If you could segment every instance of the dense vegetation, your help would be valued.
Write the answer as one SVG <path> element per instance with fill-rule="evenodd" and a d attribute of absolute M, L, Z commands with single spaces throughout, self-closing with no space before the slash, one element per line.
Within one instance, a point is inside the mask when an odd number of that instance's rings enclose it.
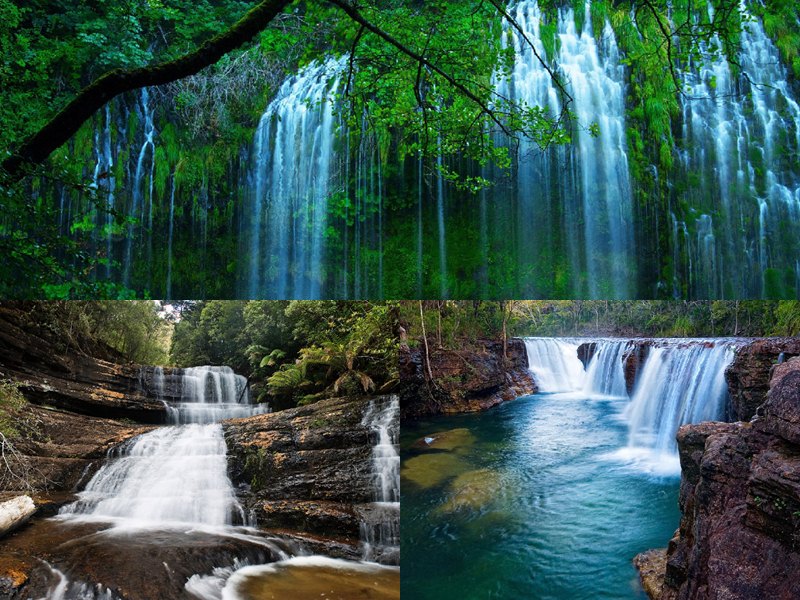
<path fill-rule="evenodd" d="M 683 302 L 661 301 L 525 301 L 479 302 L 437 301 L 403 303 L 402 322 L 410 337 L 419 339 L 422 335 L 421 308 L 428 342 L 452 350 L 480 339 L 501 339 L 505 328 L 506 336 L 590 336 L 681 337 L 737 336 L 748 337 L 800 335 L 800 301 L 703 301 Z"/>
<path fill-rule="evenodd" d="M 416 291 L 419 266 L 407 244 L 417 233 L 409 216 L 416 211 L 418 176 L 431 194 L 439 176 L 470 203 L 488 183 L 484 176 L 488 164 L 506 174 L 514 148 L 489 133 L 492 126 L 539 145 L 572 141 L 576 127 L 595 129 L 596 123 L 570 123 L 568 109 L 556 123 L 538 107 L 512 106 L 491 94 L 491 74 L 507 72 L 514 56 L 501 44 L 502 2 L 402 1 L 357 3 L 371 30 L 345 11 L 351 3 L 296 0 L 251 42 L 198 74 L 151 90 L 157 110 L 154 167 L 149 175 L 148 216 L 120 208 L 136 193 L 133 179 L 142 133 L 141 98 L 133 92 L 111 103 L 44 164 L 18 184 L 4 186 L 0 201 L 0 252 L 7 260 L 0 279 L 2 297 L 232 297 L 243 255 L 235 237 L 247 215 L 241 183 L 247 173 L 247 151 L 260 114 L 286 74 L 333 53 L 351 52 L 352 62 L 343 86 L 340 118 L 351 130 L 349 153 L 374 152 L 382 162 L 380 176 L 392 182 L 383 197 L 356 189 L 355 174 L 327 203 L 334 226 L 326 238 L 332 257 L 352 257 L 352 243 L 340 232 L 371 215 L 352 215 L 360 193 L 368 213 L 385 217 L 387 245 L 368 249 L 367 261 L 377 261 L 382 250 L 396 258 L 387 268 L 385 297 L 409 297 Z M 67 0 L 43 4 L 0 0 L 2 64 L 0 68 L 0 152 L 10 153 L 89 83 L 110 69 L 144 67 L 177 57 L 233 25 L 252 5 L 238 0 L 138 0 L 126 3 Z M 665 214 L 671 200 L 666 179 L 678 151 L 672 133 L 678 110 L 678 82 L 666 72 L 698 51 L 698 45 L 718 34 L 732 56 L 742 18 L 731 2 L 717 1 L 713 20 L 691 3 L 654 0 L 615 3 L 599 0 L 591 4 L 596 28 L 609 17 L 630 66 L 628 140 L 639 215 Z M 427 278 L 433 290 L 445 285 L 464 298 L 483 293 L 468 274 L 480 271 L 483 256 L 475 253 L 477 226 L 456 210 L 447 216 L 453 224 L 447 242 L 450 255 L 463 269 Z M 759 9 L 787 64 L 799 72 L 797 7 L 787 0 L 770 0 Z M 136 265 L 125 282 L 107 276 L 118 268 L 102 240 L 130 237 L 136 225 Z M 122 149 L 108 172 L 95 172 L 97 137 L 106 127 L 114 146 Z M 507 296 L 524 273 L 495 264 L 494 295 Z M 570 2 L 541 2 L 549 21 L 543 29 L 547 55 L 559 46 L 553 22 L 557 7 Z M 787 274 L 775 273 L 767 295 L 788 295 Z M 563 297 L 573 274 L 564 271 L 547 295 Z M 151 246 L 170 235 L 175 226 L 174 266 L 164 248 Z M 648 239 L 642 253 L 658 261 L 658 239 Z M 116 208 L 108 208 L 108 180 L 117 181 Z M 433 247 L 421 266 L 426 275 L 435 271 Z M 665 43 L 668 6 L 675 25 L 669 43 Z M 181 286 L 176 291 L 163 284 L 167 273 Z M 658 237 L 669 236 L 669 223 L 663 222 Z M 414 171 L 418 157 L 423 157 L 421 175 Z M 671 258 L 663 258 L 667 281 Z M 582 2 L 575 2 L 576 12 L 582 20 Z"/>
<path fill-rule="evenodd" d="M 166 366 L 226 365 L 249 378 L 254 391 L 261 401 L 270 401 L 274 408 L 283 408 L 333 395 L 358 395 L 390 388 L 397 380 L 397 304 L 341 301 L 228 301 L 184 302 L 173 305 L 152 301 L 50 301 L 9 304 L 26 311 L 30 327 L 42 330 L 58 353 L 80 353 L 112 360 Z M 10 387 L 3 397 L 12 401 L 14 397 Z M 0 434 L 5 425 L 0 420 Z"/>
<path fill-rule="evenodd" d="M 390 389 L 397 381 L 397 305 L 392 303 L 332 301 L 209 301 L 188 303 L 182 307 L 180 320 L 176 325 L 171 348 L 172 361 L 178 366 L 205 364 L 225 364 L 248 376 L 255 395 L 261 401 L 269 401 L 274 410 L 311 402 L 330 396 L 358 395 Z"/>

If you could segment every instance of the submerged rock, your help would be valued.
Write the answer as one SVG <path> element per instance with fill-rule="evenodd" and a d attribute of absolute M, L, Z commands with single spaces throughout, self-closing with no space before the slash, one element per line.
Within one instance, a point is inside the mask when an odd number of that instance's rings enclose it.
<path fill-rule="evenodd" d="M 401 468 L 401 480 L 408 482 L 423 488 L 430 488 L 438 485 L 466 470 L 470 467 L 461 457 L 449 452 L 439 452 L 435 453 L 426 453 L 411 457 L 403 461 Z"/>
<path fill-rule="evenodd" d="M 463 428 L 459 428 L 451 430 L 433 433 L 418 440 L 411 446 L 416 450 L 435 450 L 450 451 L 457 450 L 462 451 L 468 449 L 475 441 L 475 436 L 469 429 Z"/>
<path fill-rule="evenodd" d="M 400 569 L 366 563 L 356 563 L 315 556 L 296 558 L 263 566 L 245 568 L 233 574 L 225 588 L 225 593 L 232 593 L 244 600 L 283 600 L 289 598 L 296 600 L 348 600 L 352 599 L 375 600 L 400 600 Z"/>
<path fill-rule="evenodd" d="M 453 513 L 461 510 L 478 511 L 492 502 L 497 496 L 498 491 L 502 485 L 500 473 L 489 469 L 479 469 L 460 474 L 455 479 L 449 486 L 450 497 L 438 510 L 442 513 Z"/>

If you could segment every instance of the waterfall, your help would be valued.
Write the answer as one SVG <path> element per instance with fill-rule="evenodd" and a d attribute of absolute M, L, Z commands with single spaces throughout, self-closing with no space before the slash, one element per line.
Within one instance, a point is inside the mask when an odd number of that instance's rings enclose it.
<path fill-rule="evenodd" d="M 447 254 L 447 247 L 445 217 L 445 201 L 444 170 L 443 158 L 441 148 L 442 143 L 440 135 L 437 142 L 437 151 L 436 194 L 438 240 L 439 256 L 440 296 L 443 300 L 448 298 Z"/>
<path fill-rule="evenodd" d="M 398 450 L 399 442 L 399 396 L 389 396 L 370 400 L 361 423 L 373 433 L 375 440 L 372 450 L 372 476 L 375 501 L 363 517 L 361 528 L 364 545 L 364 560 L 376 561 L 393 564 L 399 564 L 400 543 L 399 533 L 400 511 L 400 459 Z"/>
<path fill-rule="evenodd" d="M 646 343 L 649 350 L 638 369 L 632 394 L 621 416 L 628 425 L 628 446 L 618 454 L 627 460 L 645 458 L 654 469 L 671 471 L 677 467 L 676 432 L 682 424 L 725 419 L 728 392 L 724 374 L 741 340 L 728 338 L 718 339 L 683 339 L 659 338 L 647 340 L 604 338 L 525 338 L 529 367 L 540 392 L 577 393 L 587 399 L 628 399 L 625 370 L 625 362 L 631 352 L 636 352 L 636 344 Z M 577 355 L 581 343 L 594 351 L 585 368 Z"/>
<path fill-rule="evenodd" d="M 91 479 L 77 501 L 62 508 L 60 518 L 111 521 L 120 526 L 147 528 L 175 525 L 186 525 L 219 527 L 233 524 L 235 519 L 242 519 L 241 510 L 227 472 L 226 446 L 219 420 L 247 416 L 264 412 L 268 407 L 250 405 L 246 390 L 246 380 L 226 367 L 198 367 L 166 373 L 160 368 L 153 369 L 149 393 L 165 400 L 172 407 L 171 416 L 175 425 L 161 428 L 134 438 L 111 454 L 109 460 Z M 178 403 L 169 402 L 176 394 L 180 399 Z"/>
<path fill-rule="evenodd" d="M 578 342 L 569 339 L 553 338 L 525 338 L 525 343 L 530 371 L 531 371 L 540 392 L 570 392 L 582 389 L 585 376 L 584 368 L 577 354 Z"/>
<path fill-rule="evenodd" d="M 175 210 L 175 192 L 176 186 L 174 172 L 171 179 L 168 235 L 167 258 L 166 294 L 166 300 L 173 300 L 172 289 L 173 246 Z"/>
<path fill-rule="evenodd" d="M 106 279 L 111 277 L 113 265 L 113 251 L 112 247 L 114 218 L 112 213 L 115 205 L 115 190 L 116 184 L 113 174 L 114 158 L 112 153 L 111 116 L 110 104 L 106 104 L 103 114 L 104 122 L 102 133 L 99 129 L 95 130 L 94 148 L 97 155 L 97 161 L 94 169 L 92 186 L 96 191 L 104 190 L 105 196 L 105 212 L 102 221 L 98 220 L 99 231 L 106 239 Z M 62 202 L 61 209 L 63 213 L 63 200 L 65 192 L 62 191 Z"/>
<path fill-rule="evenodd" d="M 702 216 L 696 221 L 698 245 L 687 248 L 689 257 L 698 267 L 693 280 L 689 280 L 691 296 L 712 298 L 734 297 L 758 297 L 776 293 L 791 294 L 795 291 L 775 278 L 778 272 L 790 271 L 800 248 L 797 241 L 800 228 L 800 168 L 793 158 L 800 149 L 800 107 L 794 96 L 777 48 L 767 36 L 761 21 L 750 14 L 742 2 L 740 8 L 744 17 L 737 67 L 732 67 L 722 50 L 722 43 L 716 36 L 701 47 L 701 57 L 691 59 L 682 72 L 685 94 L 682 98 L 681 169 L 680 177 L 698 181 L 680 194 L 680 200 L 688 204 L 690 212 Z M 713 17 L 713 9 L 709 3 L 709 18 Z"/>
<path fill-rule="evenodd" d="M 132 188 L 131 197 L 131 206 L 128 216 L 138 221 L 138 226 L 144 230 L 145 224 L 152 229 L 153 179 L 155 164 L 155 143 L 154 139 L 156 134 L 153 115 L 148 88 L 141 88 L 139 100 L 138 115 L 142 125 L 144 138 L 138 153 L 135 173 L 130 184 Z M 130 284 L 135 255 L 134 248 L 136 244 L 134 222 L 128 223 L 124 263 L 123 268 L 123 284 L 127 286 Z M 147 197 L 149 204 L 147 222 L 145 218 L 145 184 L 149 177 L 149 193 Z M 146 164 L 148 152 L 150 157 L 149 170 Z M 152 238 L 148 235 L 149 245 Z"/>
<path fill-rule="evenodd" d="M 325 273 L 323 261 L 325 249 L 324 236 L 327 225 L 328 200 L 336 149 L 336 130 L 333 112 L 334 100 L 340 85 L 340 75 L 346 65 L 346 57 L 311 63 L 295 76 L 286 80 L 262 116 L 255 135 L 251 179 L 253 204 L 250 217 L 248 291 L 250 298 L 264 297 L 283 298 L 320 298 Z"/>
<path fill-rule="evenodd" d="M 609 22 L 605 23 L 600 48 L 593 35 L 590 2 L 585 2 L 583 29 L 577 32 L 573 9 L 559 9 L 557 26 L 559 49 L 556 56 L 548 57 L 541 35 L 542 14 L 535 0 L 523 0 L 514 6 L 512 14 L 526 36 L 521 35 L 508 23 L 504 23 L 506 37 L 511 37 L 516 56 L 514 69 L 509 80 L 496 82 L 498 94 L 526 106 L 541 107 L 553 118 L 557 118 L 566 106 L 550 74 L 536 55 L 554 64 L 553 68 L 563 80 L 573 100 L 569 108 L 577 117 L 573 146 L 549 148 L 541 151 L 530 142 L 523 142 L 517 167 L 517 188 L 522 244 L 521 252 L 543 272 L 547 272 L 549 257 L 563 253 L 569 256 L 574 274 L 586 272 L 586 281 L 574 276 L 575 297 L 625 298 L 630 296 L 636 265 L 631 227 L 632 217 L 632 195 L 628 168 L 626 142 L 624 73 L 614 33 Z M 536 240 L 529 230 L 531 226 L 543 230 L 543 240 Z M 556 247 L 554 238 L 567 238 L 563 246 Z M 597 125 L 598 132 L 590 131 L 591 125 Z"/>
<path fill-rule="evenodd" d="M 595 351 L 587 366 L 586 371 L 583 392 L 590 396 L 628 397 L 623 365 L 624 359 L 630 343 L 626 340 L 598 340 L 595 347 Z"/>
<path fill-rule="evenodd" d="M 623 365 L 623 361 L 629 345 L 629 340 L 579 338 L 525 338 L 525 342 L 529 368 L 540 392 L 581 392 L 588 397 L 627 397 L 627 393 Z M 583 344 L 593 347 L 594 351 L 585 368 L 578 355 L 578 348 Z"/>
<path fill-rule="evenodd" d="M 639 377 L 626 413 L 629 424 L 629 448 L 648 448 L 658 453 L 675 456 L 677 452 L 675 434 L 682 424 L 724 419 L 728 393 L 724 373 L 734 356 L 734 342 L 727 340 L 675 340 L 670 343 L 651 348 Z"/>

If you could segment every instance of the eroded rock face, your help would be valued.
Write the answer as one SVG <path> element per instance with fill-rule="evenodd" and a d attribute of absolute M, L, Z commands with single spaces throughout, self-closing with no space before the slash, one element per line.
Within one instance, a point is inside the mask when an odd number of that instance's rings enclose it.
<path fill-rule="evenodd" d="M 770 377 L 771 371 L 781 356 L 785 361 L 800 355 L 800 338 L 767 338 L 754 340 L 739 348 L 734 359 L 725 374 L 731 398 L 731 414 L 732 420 L 748 421 L 755 416 L 757 409 L 765 402 L 770 385 Z"/>
<path fill-rule="evenodd" d="M 372 433 L 362 422 L 367 400 L 330 399 L 307 406 L 224 423 L 232 482 L 239 486 L 241 499 L 246 511 L 252 511 L 261 528 L 299 532 L 342 540 L 344 544 L 334 551 L 334 555 L 357 556 L 360 532 L 361 514 L 374 499 L 372 476 Z"/>
<path fill-rule="evenodd" d="M 88 481 L 102 464 L 109 450 L 134 437 L 151 430 L 153 426 L 144 426 L 72 413 L 56 409 L 47 409 L 31 405 L 25 408 L 27 415 L 36 426 L 36 435 L 16 442 L 16 448 L 28 463 L 28 485 L 48 495 L 35 498 L 37 503 L 47 501 L 47 497 L 55 492 L 73 492 L 80 483 Z M 8 489 L 21 489 L 7 478 L 5 484 Z"/>
<path fill-rule="evenodd" d="M 761 416 L 750 423 L 706 423 L 681 427 L 678 434 L 682 473 L 680 504 L 682 517 L 678 534 L 667 550 L 663 590 L 650 596 L 659 600 L 730 599 L 748 600 L 800 598 L 800 439 L 800 359 L 795 358 L 777 369 Z"/>
<path fill-rule="evenodd" d="M 71 348 L 62 347 L 63 341 L 56 332 L 41 329 L 28 321 L 28 316 L 19 304 L 0 306 L 0 376 L 20 382 L 22 392 L 29 401 L 91 416 L 110 418 L 126 418 L 145 423 L 163 423 L 167 419 L 164 404 L 146 397 L 139 385 L 139 366 L 127 365 L 86 355 Z M 114 359 L 112 349 L 106 348 L 109 357 Z"/>
<path fill-rule="evenodd" d="M 503 359 L 502 343 L 497 341 L 480 341 L 477 350 L 451 351 L 431 348 L 431 368 L 436 386 L 430 386 L 427 377 L 427 368 L 423 364 L 422 349 L 401 350 L 400 366 L 401 378 L 401 418 L 418 418 L 430 415 L 484 411 L 505 401 L 536 392 L 537 387 L 528 369 L 527 354 L 523 340 L 513 339 L 508 341 L 508 360 Z"/>

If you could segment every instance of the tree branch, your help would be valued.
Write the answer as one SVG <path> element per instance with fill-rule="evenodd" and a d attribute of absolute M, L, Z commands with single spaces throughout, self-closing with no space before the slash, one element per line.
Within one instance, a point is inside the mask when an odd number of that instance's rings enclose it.
<path fill-rule="evenodd" d="M 417 52 L 408 47 L 388 33 L 365 18 L 356 7 L 345 0 L 327 0 L 332 4 L 338 7 L 355 22 L 361 25 L 415 61 L 423 65 L 441 77 L 470 100 L 480 107 L 481 111 L 486 115 L 508 135 L 511 135 L 506 126 L 498 115 L 470 89 L 459 82 L 452 76 Z"/>
<path fill-rule="evenodd" d="M 35 134 L 30 137 L 10 156 L 3 160 L 0 181 L 14 183 L 24 177 L 27 167 L 42 163 L 58 148 L 68 141 L 91 116 L 117 95 L 144 87 L 162 85 L 190 76 L 215 63 L 225 55 L 243 45 L 268 26 L 272 20 L 290 4 L 292 0 L 263 0 L 227 31 L 205 42 L 196 50 L 168 62 L 129 70 L 118 69 L 108 72 L 80 91 L 74 99 Z"/>

